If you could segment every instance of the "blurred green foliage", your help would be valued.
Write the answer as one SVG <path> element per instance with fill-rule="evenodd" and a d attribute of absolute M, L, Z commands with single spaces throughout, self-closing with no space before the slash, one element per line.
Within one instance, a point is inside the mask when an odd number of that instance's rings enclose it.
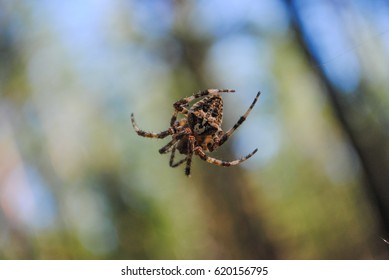
<path fill-rule="evenodd" d="M 98 1 L 0 1 L 0 259 L 388 259 L 389 247 L 381 238 L 389 238 L 389 117 L 388 113 L 389 41 L 389 3 L 385 1 L 219 1 L 142 1 L 138 0 Z M 224 129 L 231 127 L 248 107 L 258 91 L 262 92 L 261 98 L 247 120 L 226 145 L 212 155 L 226 160 L 240 157 L 258 147 L 258 154 L 238 167 L 224 168 L 213 166 L 194 158 L 192 179 L 186 178 L 182 168 L 170 169 L 167 156 L 160 156 L 157 150 L 167 142 L 138 137 L 132 129 L 129 116 L 134 111 L 140 128 L 157 132 L 167 128 L 175 101 L 205 88 L 229 88 L 238 90 L 233 94 L 225 94 Z"/>

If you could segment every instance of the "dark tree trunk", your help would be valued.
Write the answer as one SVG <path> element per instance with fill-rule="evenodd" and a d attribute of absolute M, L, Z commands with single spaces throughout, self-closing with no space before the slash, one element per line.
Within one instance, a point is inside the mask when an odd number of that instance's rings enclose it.
<path fill-rule="evenodd" d="M 387 138 L 384 134 L 381 126 L 369 116 L 365 109 L 368 105 L 365 98 L 368 92 L 367 85 L 362 80 L 358 89 L 352 97 L 347 97 L 336 89 L 328 79 L 325 74 L 322 68 L 317 66 L 321 64 L 309 46 L 309 39 L 304 34 L 304 27 L 299 13 L 292 0 L 285 0 L 292 19 L 291 28 L 299 48 L 302 49 L 305 57 L 310 63 L 311 69 L 320 80 L 326 92 L 333 109 L 333 112 L 338 121 L 339 125 L 343 130 L 346 138 L 358 157 L 361 168 L 362 184 L 370 200 L 372 207 L 376 210 L 378 227 L 381 234 L 387 238 L 389 234 L 389 142 Z"/>

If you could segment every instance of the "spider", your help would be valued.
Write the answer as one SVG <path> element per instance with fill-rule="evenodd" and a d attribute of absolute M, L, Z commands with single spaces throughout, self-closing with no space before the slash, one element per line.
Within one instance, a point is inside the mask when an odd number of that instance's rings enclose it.
<path fill-rule="evenodd" d="M 169 163 L 170 167 L 176 167 L 186 162 L 185 174 L 190 178 L 192 158 L 196 154 L 200 159 L 215 165 L 227 167 L 239 164 L 254 155 L 258 149 L 243 157 L 237 160 L 229 161 L 220 160 L 209 156 L 204 152 L 212 152 L 225 143 L 239 126 L 244 122 L 259 98 L 260 93 L 259 91 L 246 113 L 242 116 L 232 128 L 225 133 L 221 128 L 223 113 L 223 102 L 221 97 L 221 93 L 232 92 L 236 90 L 228 89 L 209 89 L 204 90 L 178 101 L 173 104 L 174 112 L 170 121 L 170 127 L 166 130 L 159 133 L 152 133 L 141 130 L 136 124 L 133 112 L 131 115 L 131 121 L 136 133 L 140 136 L 150 138 L 164 138 L 170 135 L 172 136 L 172 140 L 159 150 L 159 154 L 165 154 L 171 152 Z M 186 157 L 174 163 L 176 149 L 180 153 Z M 190 107 L 189 102 L 199 98 L 203 98 Z M 178 120 L 178 114 L 183 114 L 182 118 Z"/>

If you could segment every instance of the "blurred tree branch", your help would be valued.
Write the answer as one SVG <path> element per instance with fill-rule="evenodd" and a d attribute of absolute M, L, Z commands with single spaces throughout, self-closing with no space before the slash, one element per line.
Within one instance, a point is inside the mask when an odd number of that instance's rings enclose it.
<path fill-rule="evenodd" d="M 387 138 L 377 123 L 369 117 L 364 108 L 368 105 L 365 103 L 368 89 L 365 81 L 361 81 L 353 100 L 342 95 L 332 84 L 326 76 L 322 68 L 314 65 L 319 65 L 319 62 L 308 45 L 309 38 L 304 35 L 304 27 L 299 13 L 295 5 L 293 0 L 284 0 L 290 13 L 292 21 L 291 26 L 296 42 L 308 61 L 312 71 L 317 75 L 326 91 L 334 113 L 350 144 L 354 150 L 359 160 L 362 170 L 362 181 L 371 203 L 376 210 L 377 213 L 380 230 L 386 237 L 389 236 L 389 162 L 388 155 L 389 143 Z"/>

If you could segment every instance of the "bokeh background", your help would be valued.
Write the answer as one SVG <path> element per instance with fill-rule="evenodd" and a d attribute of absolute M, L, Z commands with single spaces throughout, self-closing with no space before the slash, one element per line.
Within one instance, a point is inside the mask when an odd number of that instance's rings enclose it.
<path fill-rule="evenodd" d="M 385 0 L 239 0 L 161 1 L 119 0 L 52 1 L 0 0 L 0 259 L 389 259 L 389 203 L 389 1 Z M 185 178 L 183 167 L 173 169 L 168 166 L 169 155 L 161 156 L 157 151 L 168 141 L 137 137 L 131 126 L 129 114 L 133 111 L 139 126 L 148 131 L 158 132 L 167 129 L 175 101 L 206 88 L 232 88 L 238 92 L 224 94 L 225 107 L 223 129 L 231 127 L 246 110 L 260 89 L 263 94 L 250 116 L 229 141 L 212 156 L 227 160 L 234 159 L 260 148 L 256 155 L 238 167 L 222 168 L 194 159 L 192 179 Z"/>

